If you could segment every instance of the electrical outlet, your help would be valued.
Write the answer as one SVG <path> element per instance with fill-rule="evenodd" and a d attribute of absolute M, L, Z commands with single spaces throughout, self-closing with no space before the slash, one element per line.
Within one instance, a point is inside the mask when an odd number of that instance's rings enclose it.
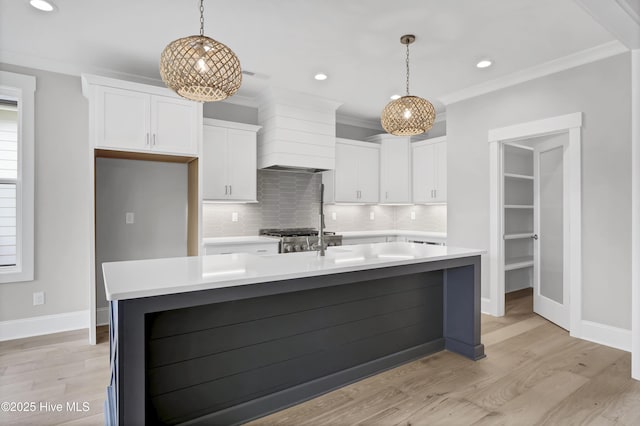
<path fill-rule="evenodd" d="M 126 215 L 126 219 L 125 217 L 126 224 L 133 224 L 134 222 L 135 217 L 134 212 L 127 212 Z"/>
<path fill-rule="evenodd" d="M 33 295 L 33 304 L 34 306 L 41 305 L 45 304 L 45 293 L 43 292 L 34 292 Z"/>
<path fill-rule="evenodd" d="M 372 210 L 369 215 L 370 220 L 374 220 L 375 218 L 375 214 Z"/>
<path fill-rule="evenodd" d="M 232 222 L 238 222 L 239 218 L 238 213 L 236 212 L 232 212 L 231 219 Z"/>
<path fill-rule="evenodd" d="M 410 216 L 411 220 L 415 220 L 416 219 L 416 215 L 415 211 L 411 211 Z"/>
<path fill-rule="evenodd" d="M 336 219 L 337 221 L 337 214 L 336 212 L 332 212 L 331 215 L 331 219 L 335 221 Z"/>

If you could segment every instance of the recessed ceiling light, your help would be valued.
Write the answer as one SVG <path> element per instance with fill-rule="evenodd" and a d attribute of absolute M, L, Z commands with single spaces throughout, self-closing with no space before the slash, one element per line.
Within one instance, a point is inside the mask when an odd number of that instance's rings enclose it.
<path fill-rule="evenodd" d="M 329 77 L 325 74 L 323 73 L 319 73 L 314 76 L 314 78 L 317 80 L 322 81 L 327 79 Z"/>
<path fill-rule="evenodd" d="M 30 5 L 35 8 L 42 11 L 49 12 L 53 11 L 55 8 L 54 4 L 49 1 L 45 0 L 30 0 Z"/>
<path fill-rule="evenodd" d="M 488 59 L 485 59 L 480 61 L 476 64 L 477 68 L 486 68 L 491 66 L 492 65 L 492 61 Z"/>
<path fill-rule="evenodd" d="M 389 99 L 394 100 L 399 99 L 401 96 L 397 94 L 395 94 L 389 97 L 391 98 Z"/>

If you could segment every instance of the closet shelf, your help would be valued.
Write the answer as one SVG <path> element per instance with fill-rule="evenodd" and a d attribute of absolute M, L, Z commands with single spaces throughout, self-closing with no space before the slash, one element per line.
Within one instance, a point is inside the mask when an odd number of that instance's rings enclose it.
<path fill-rule="evenodd" d="M 504 208 L 507 209 L 532 209 L 535 207 L 532 205 L 513 205 L 509 204 L 511 205 L 504 205 Z"/>
<path fill-rule="evenodd" d="M 534 178 L 534 176 L 521 174 L 511 173 L 504 173 L 504 177 L 520 179 L 529 180 L 533 180 Z"/>
<path fill-rule="evenodd" d="M 534 261 L 532 256 L 525 256 L 523 257 L 517 257 L 513 258 L 505 259 L 505 266 L 504 270 L 507 271 L 524 268 L 533 266 Z"/>

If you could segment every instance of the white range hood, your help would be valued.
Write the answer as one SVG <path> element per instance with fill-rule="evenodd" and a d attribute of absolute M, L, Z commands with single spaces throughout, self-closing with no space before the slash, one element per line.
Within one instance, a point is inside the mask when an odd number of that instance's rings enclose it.
<path fill-rule="evenodd" d="M 281 89 L 269 88 L 260 95 L 258 119 L 262 127 L 258 134 L 258 168 L 263 169 L 317 172 L 335 169 L 335 134 L 336 110 L 342 103 L 307 94 Z"/>

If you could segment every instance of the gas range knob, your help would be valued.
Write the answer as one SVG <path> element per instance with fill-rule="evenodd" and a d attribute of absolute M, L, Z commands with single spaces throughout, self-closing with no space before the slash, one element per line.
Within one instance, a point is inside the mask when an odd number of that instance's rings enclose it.
<path fill-rule="evenodd" d="M 297 244 L 293 246 L 293 251 L 298 252 L 302 251 L 302 246 L 298 244 Z"/>
<path fill-rule="evenodd" d="M 284 245 L 283 250 L 286 253 L 292 252 L 293 251 L 293 247 L 290 245 Z"/>

